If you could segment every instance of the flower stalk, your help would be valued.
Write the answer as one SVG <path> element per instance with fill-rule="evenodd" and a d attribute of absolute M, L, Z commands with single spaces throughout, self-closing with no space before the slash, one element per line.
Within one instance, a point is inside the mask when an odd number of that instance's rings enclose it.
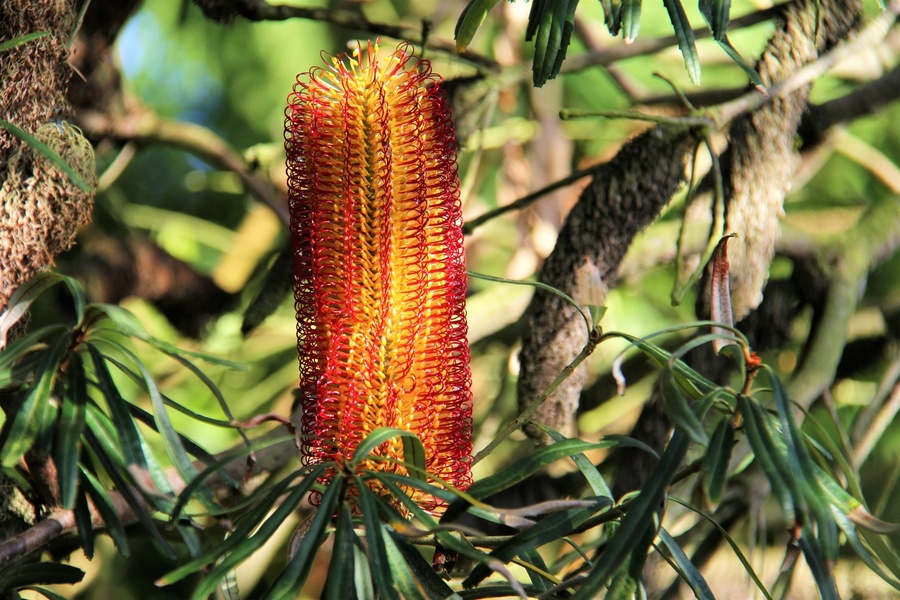
<path fill-rule="evenodd" d="M 427 472 L 456 487 L 465 489 L 471 481 L 471 381 L 465 312 L 466 277 L 454 134 L 449 104 L 426 60 L 415 61 L 403 46 L 386 58 L 377 57 L 377 45 L 370 44 L 299 77 L 286 109 L 286 143 L 300 374 L 301 428 L 304 460 L 308 465 L 333 461 L 337 470 L 345 467 L 361 440 L 378 427 L 393 427 L 415 433 L 423 442 Z M 394 439 L 378 447 L 360 468 L 404 473 L 402 441 Z M 427 505 L 431 501 L 407 490 Z"/>

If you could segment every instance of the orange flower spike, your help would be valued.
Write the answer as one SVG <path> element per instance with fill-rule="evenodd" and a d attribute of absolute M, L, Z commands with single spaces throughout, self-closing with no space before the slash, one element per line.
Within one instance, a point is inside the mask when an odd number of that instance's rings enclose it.
<path fill-rule="evenodd" d="M 297 310 L 304 461 L 310 464 L 333 460 L 342 467 L 368 433 L 383 425 L 417 433 L 425 447 L 427 471 L 455 486 L 466 489 L 471 480 L 471 381 L 465 312 L 466 277 L 454 135 L 449 104 L 426 60 L 414 61 L 403 46 L 387 58 L 377 59 L 377 45 L 331 59 L 331 65 L 299 76 L 286 111 L 286 141 L 295 297 Z M 402 442 L 395 439 L 375 450 L 374 455 L 403 460 Z M 404 472 L 402 465 L 371 459 L 364 468 Z"/>

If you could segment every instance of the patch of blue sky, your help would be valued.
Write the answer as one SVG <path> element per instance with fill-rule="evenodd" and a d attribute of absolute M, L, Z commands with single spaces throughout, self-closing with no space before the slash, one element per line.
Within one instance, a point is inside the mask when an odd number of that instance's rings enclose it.
<path fill-rule="evenodd" d="M 128 22 L 118 40 L 118 52 L 123 74 L 138 96 L 162 115 L 178 119 L 207 125 L 211 114 L 222 100 L 223 86 L 201 61 L 196 60 L 182 44 L 167 35 L 157 18 L 151 11 L 145 9 L 140 11 Z"/>

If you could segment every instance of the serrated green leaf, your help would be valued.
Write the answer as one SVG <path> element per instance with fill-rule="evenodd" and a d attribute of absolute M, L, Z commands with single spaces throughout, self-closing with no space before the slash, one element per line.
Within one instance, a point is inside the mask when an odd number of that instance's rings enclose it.
<path fill-rule="evenodd" d="M 326 538 L 326 529 L 343 498 L 344 475 L 337 474 L 328 484 L 321 498 L 320 504 L 312 518 L 309 526 L 296 550 L 294 555 L 273 583 L 265 596 L 271 598 L 287 598 L 293 596 L 301 589 L 309 574 L 319 549 Z"/>
<path fill-rule="evenodd" d="M 10 133 L 21 140 L 41 154 L 57 168 L 65 173 L 72 183 L 85 192 L 90 192 L 93 188 L 87 184 L 81 176 L 52 149 L 32 135 L 11 122 L 0 119 L 0 128 L 6 129 Z"/>
<path fill-rule="evenodd" d="M 729 21 L 730 6 L 731 4 L 730 0 L 699 0 L 699 10 L 709 26 L 715 40 L 723 39 L 726 35 Z"/>
<path fill-rule="evenodd" d="M 621 6 L 621 24 L 623 37 L 626 43 L 631 43 L 636 39 L 640 28 L 641 6 L 641 0 L 623 0 Z"/>
<path fill-rule="evenodd" d="M 701 70 L 699 58 L 697 53 L 693 31 L 680 0 L 663 0 L 667 11 L 690 79 L 695 85 L 699 85 Z"/>
<path fill-rule="evenodd" d="M 465 52 L 476 32 L 483 22 L 487 15 L 500 0 L 471 0 L 462 13 L 456 25 L 454 35 L 456 42 L 458 52 Z"/>
<path fill-rule="evenodd" d="M 735 432 L 732 420 L 726 414 L 717 425 L 712 436 L 702 463 L 703 484 L 708 498 L 714 504 L 718 504 L 721 499 L 733 450 Z"/>
<path fill-rule="evenodd" d="M 41 424 L 43 412 L 49 402 L 50 395 L 55 385 L 59 369 L 69 343 L 67 336 L 59 336 L 43 353 L 37 367 L 37 379 L 15 412 L 15 416 L 11 423 L 5 424 L 0 442 L 0 464 L 5 467 L 13 467 L 31 446 L 39 431 Z"/>
<path fill-rule="evenodd" d="M 682 577 L 689 586 L 698 600 L 716 600 L 706 581 L 702 575 L 678 543 L 664 528 L 659 528 L 658 535 L 661 543 L 670 553 L 679 570 Z"/>
<path fill-rule="evenodd" d="M 354 544 L 357 538 L 354 529 L 353 516 L 348 503 L 342 503 L 339 509 L 330 563 L 322 595 L 323 600 L 346 600 L 357 596 L 354 587 L 355 574 L 354 565 Z"/>
<path fill-rule="evenodd" d="M 0 43 L 0 52 L 4 52 L 21 45 L 48 35 L 52 32 L 48 30 L 43 30 L 41 31 L 33 32 L 19 36 L 10 40 Z"/>
<path fill-rule="evenodd" d="M 677 427 L 659 462 L 639 494 L 630 505 L 625 516 L 592 570 L 574 596 L 572 600 L 588 600 L 599 596 L 605 586 L 642 541 L 649 530 L 654 527 L 655 515 L 661 505 L 663 497 L 690 445 L 690 437 Z"/>
<path fill-rule="evenodd" d="M 85 426 L 87 395 L 87 386 L 83 360 L 79 353 L 73 353 L 69 358 L 67 369 L 66 395 L 62 400 L 60 414 L 57 424 L 57 432 L 54 444 L 54 458 L 56 462 L 60 500 L 64 508 L 70 509 L 75 505 L 79 469 L 78 465 L 81 436 Z"/>

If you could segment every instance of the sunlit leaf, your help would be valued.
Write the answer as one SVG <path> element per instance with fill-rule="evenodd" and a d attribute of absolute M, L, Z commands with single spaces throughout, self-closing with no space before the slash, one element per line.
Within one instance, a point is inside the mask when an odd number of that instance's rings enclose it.
<path fill-rule="evenodd" d="M 607 483 L 594 464 L 582 453 L 571 454 L 570 457 L 583 475 L 591 488 L 594 495 L 612 498 L 612 493 Z M 555 442 L 560 442 L 567 439 L 563 435 L 540 423 L 534 424 L 545 433 L 551 437 Z"/>
<path fill-rule="evenodd" d="M 456 42 L 458 52 L 464 52 L 467 48 L 474 36 L 476 32 L 483 22 L 487 15 L 500 0 L 471 0 L 465 8 L 459 18 L 457 22 L 454 35 Z"/>
<path fill-rule="evenodd" d="M 513 536 L 492 550 L 488 555 L 505 563 L 510 561 L 516 556 L 523 553 L 569 534 L 597 512 L 611 506 L 610 498 L 595 498 L 597 504 L 589 508 L 583 507 L 560 511 L 549 515 L 530 528 Z M 475 567 L 463 583 L 464 587 L 473 587 L 490 574 L 490 570 L 482 564 Z"/>
<path fill-rule="evenodd" d="M 592 450 L 607 448 L 617 445 L 615 441 L 609 441 L 605 440 L 595 443 L 575 439 L 571 439 L 552 444 L 541 448 L 518 461 L 514 464 L 494 475 L 476 482 L 467 490 L 468 494 L 477 499 L 482 499 L 495 494 L 523 480 L 539 470 L 560 459 Z M 442 521 L 451 520 L 460 514 L 465 510 L 467 503 L 462 500 L 457 500 L 446 510 Z"/>
<path fill-rule="evenodd" d="M 693 31 L 680 0 L 664 0 L 665 5 L 687 70 L 692 83 L 699 85 L 701 67 L 695 44 Z"/>
<path fill-rule="evenodd" d="M 166 585 L 174 583 L 200 570 L 221 558 L 225 557 L 209 574 L 202 584 L 207 593 L 212 593 L 219 579 L 258 549 L 274 532 L 278 527 L 294 510 L 325 469 L 325 465 L 317 465 L 307 473 L 306 469 L 296 471 L 281 480 L 262 495 L 254 508 L 243 515 L 230 535 L 206 552 L 168 573 L 158 580 L 157 584 Z M 301 480 L 282 501 L 281 496 L 299 475 Z M 197 598 L 206 598 L 203 594 Z"/>
<path fill-rule="evenodd" d="M 52 32 L 48 30 L 43 30 L 22 35 L 0 43 L 0 52 L 4 52 L 21 45 L 48 35 Z"/>
<path fill-rule="evenodd" d="M 641 8 L 641 0 L 622 0 L 621 5 L 621 25 L 623 37 L 626 43 L 631 43 L 636 39 L 640 28 Z"/>
<path fill-rule="evenodd" d="M 119 552 L 124 556 L 129 556 L 130 552 L 128 541 L 122 522 L 110 497 L 100 482 L 88 471 L 82 469 L 82 475 L 86 490 L 99 514 L 103 520 L 106 531 L 112 539 Z"/>
<path fill-rule="evenodd" d="M 674 423 L 688 434 L 691 440 L 701 445 L 707 445 L 708 437 L 700 419 L 688 403 L 675 381 L 674 370 L 668 369 L 662 376 L 662 396 L 666 409 L 667 414 L 671 417 Z"/>

